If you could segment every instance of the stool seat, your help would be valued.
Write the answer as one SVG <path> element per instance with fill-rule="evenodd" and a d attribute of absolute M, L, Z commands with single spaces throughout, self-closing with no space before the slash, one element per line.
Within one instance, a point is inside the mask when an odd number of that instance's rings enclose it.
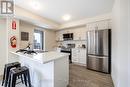
<path fill-rule="evenodd" d="M 19 67 L 21 64 L 18 62 L 15 62 L 11 63 L 5 64 L 5 67 Z"/>
<path fill-rule="evenodd" d="M 21 64 L 18 62 L 15 62 L 6 64 L 5 63 L 4 72 L 2 83 L 2 87 L 3 85 L 3 83 L 5 87 L 7 87 L 9 74 L 10 70 L 13 68 L 21 67 Z M 21 78 L 22 80 L 22 77 Z"/>
<path fill-rule="evenodd" d="M 29 69 L 25 66 L 21 67 L 19 67 L 15 69 L 13 69 L 10 71 L 9 78 L 9 82 L 8 87 L 15 87 L 16 83 L 17 76 L 20 76 L 18 75 L 23 76 L 24 76 L 24 80 L 26 87 L 27 85 L 27 81 L 29 86 L 30 87 L 31 87 L 31 83 L 30 78 Z"/>

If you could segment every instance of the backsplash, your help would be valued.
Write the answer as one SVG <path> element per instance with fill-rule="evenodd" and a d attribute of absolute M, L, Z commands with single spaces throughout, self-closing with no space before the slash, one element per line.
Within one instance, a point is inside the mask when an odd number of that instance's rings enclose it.
<path fill-rule="evenodd" d="M 87 42 L 85 41 L 64 41 L 62 42 L 58 42 L 58 45 L 56 46 L 62 46 L 67 47 L 67 44 L 75 44 L 75 48 L 82 47 L 82 45 L 85 45 L 85 47 Z"/>

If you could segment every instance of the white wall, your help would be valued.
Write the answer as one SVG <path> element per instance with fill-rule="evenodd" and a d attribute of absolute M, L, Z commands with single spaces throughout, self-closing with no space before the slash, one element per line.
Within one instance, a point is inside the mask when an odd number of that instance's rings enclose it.
<path fill-rule="evenodd" d="M 26 47 L 28 44 L 29 43 L 33 43 L 33 36 L 34 30 L 36 27 L 36 26 L 26 22 L 20 21 L 20 30 L 19 34 L 20 40 L 20 47 L 21 49 Z M 21 32 L 28 32 L 29 34 L 29 40 L 27 41 L 21 41 Z"/>
<path fill-rule="evenodd" d="M 128 2 L 128 30 L 127 34 L 128 32 L 128 37 L 130 37 L 130 33 L 129 35 L 130 29 L 130 0 Z M 130 68 L 129 69 L 130 65 L 130 62 L 129 64 L 130 58 L 130 52 L 129 54 L 130 50 L 130 39 L 128 39 L 128 45 L 129 43 L 128 48 L 128 58 L 129 56 L 128 62 L 129 66 L 128 64 L 129 76 L 128 77 L 130 77 Z M 129 82 L 128 83 L 130 83 L 130 82 L 130 78 L 129 78 Z M 129 85 L 129 87 L 130 87 L 130 84 Z"/>
<path fill-rule="evenodd" d="M 7 32 L 6 34 L 7 30 L 6 23 L 6 19 L 2 18 L 0 18 L 0 50 L 1 48 L 0 53 L 0 75 L 4 74 L 3 73 L 3 71 L 5 63 L 7 63 Z"/>
<path fill-rule="evenodd" d="M 30 23 L 24 21 L 20 21 L 20 33 L 21 31 L 28 32 L 29 32 L 29 41 L 20 41 L 20 48 L 25 48 L 27 46 L 29 42 L 32 43 L 33 43 L 33 37 L 34 29 L 38 29 L 44 31 L 44 42 L 45 40 L 44 46 L 44 50 L 49 51 L 49 50 L 53 50 L 54 46 L 55 48 L 56 43 L 56 39 L 54 38 L 56 38 L 55 31 L 46 29 L 40 28 Z"/>
<path fill-rule="evenodd" d="M 128 1 L 129 0 L 115 0 L 115 3 L 113 9 L 113 22 L 112 39 L 112 78 L 114 82 L 115 87 L 129 87 L 128 84 L 128 77 L 129 79 L 128 74 L 128 3 L 127 5 Z"/>
<path fill-rule="evenodd" d="M 45 49 L 46 51 L 50 51 L 54 49 L 56 46 L 56 32 L 51 30 L 44 30 L 45 34 Z"/>
<path fill-rule="evenodd" d="M 19 20 L 17 19 L 8 17 L 7 20 L 7 26 L 6 24 L 7 28 L 8 31 L 6 32 L 8 37 L 8 47 L 7 45 L 8 49 L 8 56 L 7 54 L 8 58 L 8 62 L 12 62 L 16 60 L 14 60 L 14 55 L 13 55 L 9 52 L 16 52 L 19 48 Z M 10 42 L 10 38 L 13 36 L 15 36 L 17 40 L 16 48 L 12 48 Z M 12 29 L 12 21 L 15 21 L 16 23 L 16 30 Z"/>

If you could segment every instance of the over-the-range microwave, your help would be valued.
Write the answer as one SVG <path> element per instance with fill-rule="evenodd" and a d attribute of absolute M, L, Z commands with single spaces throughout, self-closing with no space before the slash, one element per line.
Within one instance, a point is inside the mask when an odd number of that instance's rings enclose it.
<path fill-rule="evenodd" d="M 65 33 L 67 34 L 63 34 L 63 40 L 73 40 L 73 33 Z"/>

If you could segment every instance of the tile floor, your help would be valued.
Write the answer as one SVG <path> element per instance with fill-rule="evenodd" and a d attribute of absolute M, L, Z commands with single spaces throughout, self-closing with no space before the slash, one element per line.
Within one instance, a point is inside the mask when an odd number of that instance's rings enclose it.
<path fill-rule="evenodd" d="M 94 71 L 92 71 L 85 68 L 87 67 L 83 67 L 78 65 L 71 64 L 70 67 L 70 82 L 69 87 L 114 87 L 113 84 L 110 74 L 106 74 Z"/>

